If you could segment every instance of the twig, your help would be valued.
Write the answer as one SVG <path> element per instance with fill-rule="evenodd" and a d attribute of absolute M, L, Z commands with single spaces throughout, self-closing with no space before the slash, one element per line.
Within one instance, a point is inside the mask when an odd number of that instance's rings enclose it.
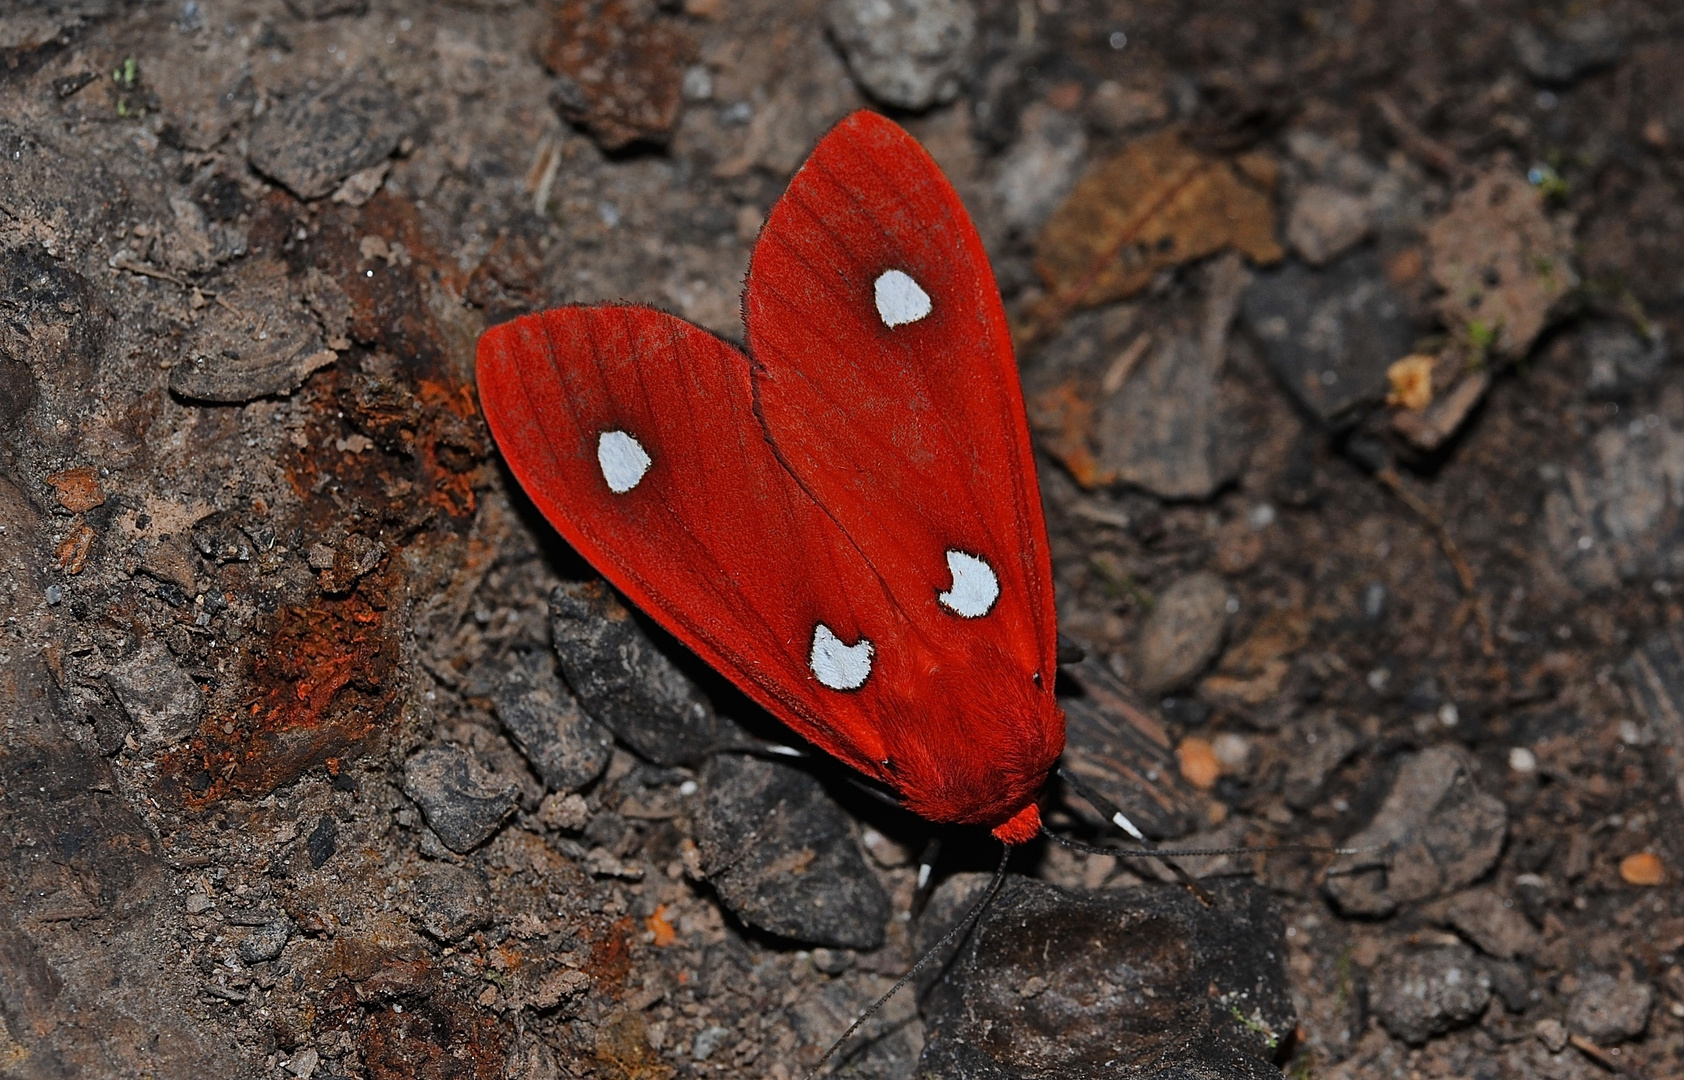
<path fill-rule="evenodd" d="M 1116 359 L 1103 377 L 1101 387 L 1103 393 L 1108 397 L 1115 394 L 1125 384 L 1153 341 L 1150 331 L 1143 331 L 1134 340 Z"/>
<path fill-rule="evenodd" d="M 1443 144 L 1428 136 L 1405 115 L 1400 107 L 1386 94 L 1375 94 L 1372 99 L 1384 119 L 1405 148 L 1433 169 L 1452 179 L 1461 175 L 1463 168 L 1455 153 Z"/>
<path fill-rule="evenodd" d="M 224 298 L 219 292 L 202 288 L 179 276 L 144 264 L 134 262 L 125 258 L 116 258 L 110 264 L 112 268 L 150 278 L 167 281 L 185 289 L 195 289 L 203 296 L 215 301 L 218 305 L 238 317 L 246 317 L 246 313 Z"/>
<path fill-rule="evenodd" d="M 1646 1080 L 1645 1075 L 1634 1067 L 1619 1060 L 1611 1053 L 1582 1036 L 1572 1034 L 1569 1038 L 1570 1044 L 1599 1064 L 1622 1076 L 1635 1080 Z"/>
<path fill-rule="evenodd" d="M 167 281 L 184 288 L 192 288 L 191 283 L 184 279 L 171 273 L 125 259 L 115 259 L 111 264 L 114 268 L 147 277 Z"/>
<path fill-rule="evenodd" d="M 1410 510 L 1420 518 L 1434 536 L 1441 550 L 1455 572 L 1461 589 L 1471 605 L 1480 630 L 1482 653 L 1489 658 L 1496 655 L 1489 611 L 1479 596 L 1475 572 L 1464 556 L 1449 529 L 1440 516 L 1430 505 L 1405 486 L 1401 477 L 1394 468 L 1389 466 L 1378 470 L 1375 475 L 1379 482 Z"/>

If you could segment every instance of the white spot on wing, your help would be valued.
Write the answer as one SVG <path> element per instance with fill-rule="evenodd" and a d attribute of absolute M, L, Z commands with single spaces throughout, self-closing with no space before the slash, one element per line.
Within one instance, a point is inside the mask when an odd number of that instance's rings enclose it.
<path fill-rule="evenodd" d="M 912 277 L 900 270 L 892 269 L 881 274 L 875 281 L 875 301 L 878 312 L 884 324 L 890 328 L 918 321 L 930 314 L 932 307 L 931 298 Z"/>
<path fill-rule="evenodd" d="M 1000 595 L 998 579 L 990 566 L 979 557 L 956 550 L 947 550 L 946 557 L 948 566 L 953 578 L 952 588 L 939 594 L 938 598 L 943 605 L 953 612 L 965 618 L 977 618 L 988 613 Z"/>
<path fill-rule="evenodd" d="M 616 494 L 624 494 L 637 486 L 651 465 L 651 458 L 635 438 L 624 431 L 615 430 L 602 433 L 599 437 L 597 455 L 600 468 L 610 490 Z"/>
<path fill-rule="evenodd" d="M 855 690 L 864 684 L 871 671 L 873 647 L 870 641 L 862 637 L 859 642 L 851 646 L 843 643 L 829 627 L 820 622 L 815 628 L 810 656 L 810 666 L 815 676 L 822 685 L 835 690 Z"/>

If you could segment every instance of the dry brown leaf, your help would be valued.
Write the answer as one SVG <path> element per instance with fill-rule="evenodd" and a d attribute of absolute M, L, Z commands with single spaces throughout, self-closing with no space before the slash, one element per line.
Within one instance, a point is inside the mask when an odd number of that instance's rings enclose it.
<path fill-rule="evenodd" d="M 1435 359 L 1432 355 L 1414 354 L 1392 363 L 1387 372 L 1389 390 L 1386 401 L 1389 406 L 1400 406 L 1405 409 L 1418 410 L 1426 408 L 1433 398 L 1433 382 L 1432 375 Z"/>
<path fill-rule="evenodd" d="M 1308 615 L 1299 609 L 1278 609 L 1265 614 L 1251 634 L 1223 656 L 1216 672 L 1200 683 L 1200 696 L 1214 703 L 1231 707 L 1256 707 L 1276 697 L 1291 669 L 1291 657 L 1309 644 L 1312 624 Z"/>
<path fill-rule="evenodd" d="M 1226 159 L 1209 156 L 1185 144 L 1173 128 L 1131 142 L 1082 179 L 1045 226 L 1036 244 L 1036 267 L 1050 292 L 1030 331 L 1037 334 L 1071 310 L 1124 298 L 1145 287 L 1157 271 L 1231 247 L 1264 264 L 1278 261 L 1284 253 L 1276 238 L 1276 216 L 1270 194 L 1275 172 L 1267 158 L 1251 156 L 1240 167 Z"/>

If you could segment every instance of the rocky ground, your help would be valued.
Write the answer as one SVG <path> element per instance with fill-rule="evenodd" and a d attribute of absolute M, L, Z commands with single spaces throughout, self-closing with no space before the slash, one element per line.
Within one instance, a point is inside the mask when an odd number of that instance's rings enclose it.
<path fill-rule="evenodd" d="M 984 838 L 946 834 L 927 904 L 915 877 L 931 828 L 858 792 L 835 766 L 715 751 L 779 729 L 618 603 L 513 488 L 478 413 L 471 374 L 475 337 L 487 325 L 561 301 L 650 301 L 739 341 L 738 290 L 760 221 L 816 138 L 851 108 L 883 107 L 930 147 L 977 217 L 1017 333 L 1053 541 L 1061 629 L 1087 656 L 1064 671 L 1072 768 L 1094 791 L 1052 790 L 1047 817 L 1061 833 L 1101 841 L 1106 801 L 1179 845 L 1355 844 L 1362 854 L 1183 859 L 1210 882 L 1202 899 L 1154 866 L 1038 844 L 1020 850 L 980 926 L 848 1043 L 839 1068 L 868 1077 L 1141 1075 L 1179 1065 L 1226 1077 L 1672 1077 L 1684 1072 L 1684 605 L 1684 378 L 1669 352 L 1684 324 L 1684 18 L 1669 3 L 1132 2 L 1128 0 L 730 0 L 398 3 L 393 0 L 68 0 L 0 13 L 0 532 L 0 1076 L 794 1078 L 980 894 L 999 854 Z"/>

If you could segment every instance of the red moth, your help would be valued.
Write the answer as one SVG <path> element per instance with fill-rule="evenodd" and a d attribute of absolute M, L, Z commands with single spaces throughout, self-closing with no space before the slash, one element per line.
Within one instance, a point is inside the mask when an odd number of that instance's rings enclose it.
<path fill-rule="evenodd" d="M 606 578 L 692 650 L 805 739 L 899 792 L 908 808 L 931 821 L 982 824 L 1009 845 L 1029 841 L 1041 827 L 1035 800 L 1064 746 L 1064 717 L 1054 698 L 1056 628 L 1048 546 L 1022 396 L 1004 311 L 986 254 L 960 199 L 929 155 L 899 126 L 873 113 L 854 112 L 823 138 L 773 208 L 753 253 L 744 299 L 747 353 L 668 313 L 637 305 L 569 306 L 489 329 L 478 344 L 478 384 L 485 415 L 510 467 L 545 516 Z"/>

